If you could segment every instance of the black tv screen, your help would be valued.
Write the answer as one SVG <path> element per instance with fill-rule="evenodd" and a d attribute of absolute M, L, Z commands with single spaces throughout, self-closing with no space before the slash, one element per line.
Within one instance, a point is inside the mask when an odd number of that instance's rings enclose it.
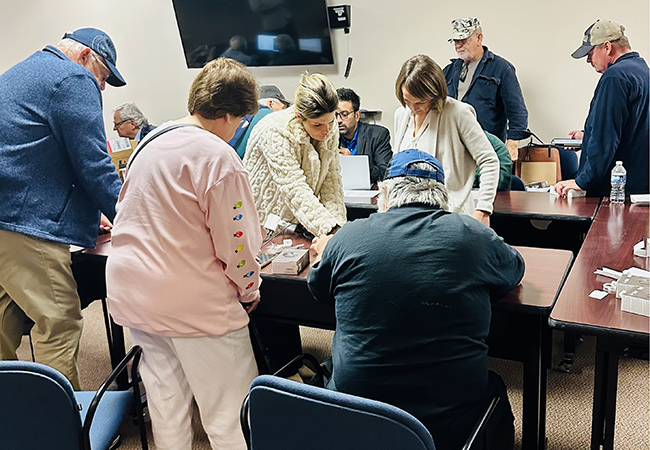
<path fill-rule="evenodd" d="M 223 56 L 237 60 L 249 66 L 273 66 L 334 64 L 325 0 L 173 0 L 174 7 L 188 68 L 201 68 L 210 60 Z"/>

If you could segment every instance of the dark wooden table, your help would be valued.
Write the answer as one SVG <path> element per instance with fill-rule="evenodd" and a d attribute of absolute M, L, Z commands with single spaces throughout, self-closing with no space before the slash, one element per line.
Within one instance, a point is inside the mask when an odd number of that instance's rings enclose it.
<path fill-rule="evenodd" d="M 649 236 L 649 218 L 650 210 L 646 207 L 627 204 L 610 204 L 606 198 L 599 210 L 548 321 L 553 328 L 597 336 L 597 341 L 591 445 L 592 450 L 613 449 L 618 368 L 618 358 L 625 346 L 633 344 L 647 347 L 650 328 L 650 319 L 646 317 L 621 311 L 621 300 L 610 294 L 600 301 L 587 296 L 595 289 L 603 290 L 603 284 L 612 280 L 592 273 L 603 266 L 619 271 L 634 266 L 649 270 L 649 259 L 633 256 L 633 246 L 643 238 Z"/>
<path fill-rule="evenodd" d="M 545 449 L 546 397 L 547 373 L 551 359 L 551 331 L 548 325 L 548 318 L 573 257 L 571 252 L 563 250 L 517 247 L 527 263 L 523 283 L 494 305 L 491 332 L 488 341 L 491 355 L 523 362 L 523 416 L 522 443 L 524 449 Z M 306 280 L 308 269 L 296 276 L 272 274 L 270 266 L 262 272 L 261 301 L 253 316 L 259 326 L 262 339 L 271 355 L 277 355 L 279 350 L 281 360 L 274 364 L 279 366 L 299 350 L 294 342 L 290 342 L 287 336 L 299 337 L 297 329 L 299 325 L 335 330 L 335 318 L 334 309 L 315 300 L 308 290 Z M 309 245 L 303 238 L 294 238 L 294 244 L 303 243 Z M 280 325 L 279 329 L 269 326 L 269 322 Z"/>
<path fill-rule="evenodd" d="M 82 306 L 86 306 L 96 300 L 100 300 L 102 304 L 109 351 L 112 367 L 116 368 L 125 356 L 126 352 L 124 341 L 124 332 L 122 327 L 114 323 L 108 312 L 106 300 L 106 284 L 105 273 L 106 261 L 111 249 L 111 233 L 98 236 L 96 247 L 72 253 L 72 269 L 76 282 Z M 125 371 L 117 379 L 118 389 L 125 389 L 128 385 L 128 375 Z"/>
<path fill-rule="evenodd" d="M 490 218 L 491 226 L 508 244 L 536 247 L 567 249 L 577 253 L 594 218 L 601 199 L 584 197 L 567 199 L 540 192 L 510 191 L 502 191 L 497 193 L 494 204 L 494 212 Z M 372 201 L 351 197 L 345 197 L 348 220 L 367 217 L 377 211 L 376 196 Z"/>

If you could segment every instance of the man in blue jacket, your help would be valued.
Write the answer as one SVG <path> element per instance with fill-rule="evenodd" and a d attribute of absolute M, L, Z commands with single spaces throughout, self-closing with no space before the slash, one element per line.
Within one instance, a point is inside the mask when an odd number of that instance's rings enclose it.
<path fill-rule="evenodd" d="M 585 31 L 582 44 L 571 56 L 577 59 L 585 57 L 598 73 L 603 74 L 597 85 L 583 132 L 575 131 L 569 134 L 574 138 L 583 140 L 580 162 L 576 179 L 558 182 L 555 187 L 558 194 L 566 196 L 570 189 L 586 190 L 588 196 L 607 197 L 610 191 L 610 174 L 617 161 L 622 161 L 627 171 L 626 194 L 649 193 L 650 118 L 649 113 L 650 69 L 638 53 L 631 50 L 629 40 L 624 34 L 624 27 L 613 21 L 599 19 Z"/>
<path fill-rule="evenodd" d="M 452 62 L 443 69 L 447 83 L 449 96 L 470 104 L 474 107 L 479 122 L 482 128 L 505 142 L 513 160 L 517 159 L 519 140 L 529 137 L 528 126 L 528 114 L 514 66 L 503 58 L 489 51 L 487 47 L 482 45 L 483 37 L 482 30 L 478 17 L 452 20 L 452 36 L 449 40 L 454 46 L 459 58 L 450 60 Z"/>
<path fill-rule="evenodd" d="M 58 370 L 68 378 L 75 389 L 80 389 L 77 361 L 82 325 L 80 303 L 71 269 L 70 244 L 93 248 L 100 225 L 100 210 L 108 220 L 102 219 L 102 227 L 108 228 L 115 215 L 115 207 L 121 184 L 107 151 L 102 110 L 102 91 L 107 83 L 118 87 L 126 84 L 116 67 L 116 51 L 111 38 L 99 29 L 85 28 L 66 35 L 57 46 L 47 46 L 0 75 L 0 210 L 0 358 L 16 360 L 16 348 L 20 345 L 25 315 L 35 322 L 32 334 L 35 360 Z"/>

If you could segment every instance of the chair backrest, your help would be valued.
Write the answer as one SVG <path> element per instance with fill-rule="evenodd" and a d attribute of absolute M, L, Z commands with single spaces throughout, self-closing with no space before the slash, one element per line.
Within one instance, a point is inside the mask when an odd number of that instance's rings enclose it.
<path fill-rule="evenodd" d="M 367 448 L 375 450 L 435 450 L 433 439 L 425 427 L 413 416 L 400 409 L 384 403 L 295 382 L 278 377 L 263 375 L 256 378 L 251 385 L 249 404 L 250 412 L 251 448 L 255 450 L 278 449 L 291 450 L 308 448 L 312 450 L 355 450 Z"/>
<path fill-rule="evenodd" d="M 76 450 L 81 448 L 81 435 L 82 425 L 78 407 L 72 386 L 66 378 L 56 370 L 42 364 L 26 361 L 0 361 L 0 449 L 21 449 Z"/>
<path fill-rule="evenodd" d="M 540 145 L 528 145 L 528 146 L 520 148 L 518 158 L 515 164 L 515 175 L 521 178 L 526 185 L 539 181 L 547 181 L 549 185 L 553 185 L 562 180 L 562 175 L 560 155 L 558 149 L 552 146 Z"/>

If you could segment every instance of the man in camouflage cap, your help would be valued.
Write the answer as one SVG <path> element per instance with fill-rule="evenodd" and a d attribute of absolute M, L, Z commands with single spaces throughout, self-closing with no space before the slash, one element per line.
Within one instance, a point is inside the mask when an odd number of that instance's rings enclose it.
<path fill-rule="evenodd" d="M 483 35 L 479 19 L 475 17 L 456 19 L 452 21 L 452 34 L 448 42 L 453 43 L 458 56 L 444 69 L 449 91 L 449 96 L 470 104 L 474 107 L 479 122 L 484 130 L 489 132 L 505 142 L 512 158 L 516 160 L 519 140 L 528 138 L 528 114 L 513 65 L 503 58 L 489 51 L 487 47 L 482 45 Z"/>

